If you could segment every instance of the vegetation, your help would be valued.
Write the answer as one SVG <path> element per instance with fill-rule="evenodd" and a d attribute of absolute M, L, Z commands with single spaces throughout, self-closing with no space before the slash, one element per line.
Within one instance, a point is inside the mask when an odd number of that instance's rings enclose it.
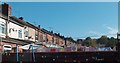
<path fill-rule="evenodd" d="M 101 36 L 100 38 L 96 39 L 91 39 L 91 37 L 88 37 L 84 40 L 83 40 L 81 44 L 84 46 L 98 47 L 102 46 L 107 47 L 112 47 L 116 46 L 117 40 L 116 38 L 112 37 L 110 38 L 106 36 Z"/>

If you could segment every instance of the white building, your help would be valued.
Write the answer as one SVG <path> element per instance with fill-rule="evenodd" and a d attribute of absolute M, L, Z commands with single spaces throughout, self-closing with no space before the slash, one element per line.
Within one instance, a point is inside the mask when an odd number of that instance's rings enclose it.
<path fill-rule="evenodd" d="M 36 31 L 34 26 L 31 24 L 27 22 L 28 28 L 27 26 L 28 34 L 28 40 L 36 42 L 35 41 L 35 31 Z"/>
<path fill-rule="evenodd" d="M 24 35 L 25 33 L 24 38 L 26 40 L 28 40 L 29 35 L 28 34 L 29 28 L 28 30 L 29 27 L 28 26 L 24 26 Z"/>
<path fill-rule="evenodd" d="M 4 19 L 0 17 L 0 37 L 4 37 L 5 39 L 6 33 L 5 35 L 6 27 L 6 23 L 5 19 Z"/>
<path fill-rule="evenodd" d="M 10 20 L 8 24 L 8 29 L 7 27 L 8 35 L 10 38 L 20 39 L 23 39 L 24 41 L 24 26 L 21 24 L 16 22 L 17 20 L 16 21 L 12 20 Z"/>

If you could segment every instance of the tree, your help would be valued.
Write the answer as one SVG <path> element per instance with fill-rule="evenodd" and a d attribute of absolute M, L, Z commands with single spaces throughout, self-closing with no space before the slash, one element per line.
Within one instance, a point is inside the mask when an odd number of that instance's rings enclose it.
<path fill-rule="evenodd" d="M 96 39 L 91 39 L 91 37 L 88 37 L 84 40 L 78 39 L 77 42 L 81 42 L 82 40 L 82 43 L 80 43 L 84 46 L 86 46 L 97 47 L 95 46 L 102 47 L 100 46 L 105 47 L 112 47 L 116 46 L 117 42 L 117 39 L 113 37 L 110 38 L 106 36 L 101 36 L 100 38 Z"/>
<path fill-rule="evenodd" d="M 107 39 L 110 39 L 106 36 L 100 36 L 102 37 L 97 40 L 97 44 L 107 45 L 105 44 L 107 44 L 109 40 Z"/>
<path fill-rule="evenodd" d="M 93 40 L 89 37 L 88 37 L 84 40 L 83 45 L 86 46 L 91 46 L 91 41 Z"/>
<path fill-rule="evenodd" d="M 82 44 L 83 44 L 84 40 L 83 42 L 83 39 L 77 39 L 77 42 L 75 43 Z"/>
<path fill-rule="evenodd" d="M 96 47 L 97 44 L 96 39 L 92 39 L 91 44 L 89 44 L 93 47 Z"/>
<path fill-rule="evenodd" d="M 66 37 L 66 39 L 70 41 L 75 42 L 75 40 L 71 37 Z"/>
<path fill-rule="evenodd" d="M 117 40 L 113 37 L 112 36 L 109 40 L 109 42 L 105 45 L 108 47 L 112 47 L 116 46 Z"/>
<path fill-rule="evenodd" d="M 96 40 L 97 39 L 92 39 L 89 37 L 88 37 L 84 40 L 83 45 L 86 46 L 96 47 L 96 43 L 97 45 Z"/>

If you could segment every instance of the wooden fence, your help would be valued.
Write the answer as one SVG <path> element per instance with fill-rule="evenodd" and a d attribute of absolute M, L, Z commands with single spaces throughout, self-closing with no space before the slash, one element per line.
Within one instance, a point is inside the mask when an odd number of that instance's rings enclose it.
<path fill-rule="evenodd" d="M 48 62 L 46 63 L 53 62 L 51 63 L 56 62 L 81 62 L 79 63 L 84 62 L 111 62 L 115 63 L 116 62 L 120 62 L 120 52 L 110 51 L 103 51 L 99 52 L 100 51 L 96 52 L 45 52 L 35 53 L 33 56 L 33 53 L 17 53 L 19 54 L 15 53 L 6 53 L 2 54 L 2 63 L 7 63 L 11 62 L 14 63 L 18 62 L 23 63 L 27 63 L 25 62 L 32 63 L 30 62 L 35 63 L 39 63 L 43 62 L 41 63 L 46 62 L 44 63 Z"/>

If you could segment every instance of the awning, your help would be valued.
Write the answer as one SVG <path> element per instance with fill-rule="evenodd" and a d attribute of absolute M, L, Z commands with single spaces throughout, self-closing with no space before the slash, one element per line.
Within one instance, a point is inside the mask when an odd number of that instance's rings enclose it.
<path fill-rule="evenodd" d="M 40 46 L 38 45 L 33 44 L 30 44 L 22 46 L 18 47 L 21 48 L 25 50 L 29 50 L 28 49 L 31 50 L 32 50 L 32 46 L 34 50 L 35 49 L 36 49 Z M 29 48 L 30 48 L 31 49 L 29 49 Z"/>
<path fill-rule="evenodd" d="M 10 45 L 3 45 L 3 49 L 6 50 L 12 50 L 12 46 Z"/>
<path fill-rule="evenodd" d="M 46 47 L 55 48 L 63 48 L 59 46 L 58 45 L 50 44 L 45 44 Z"/>

